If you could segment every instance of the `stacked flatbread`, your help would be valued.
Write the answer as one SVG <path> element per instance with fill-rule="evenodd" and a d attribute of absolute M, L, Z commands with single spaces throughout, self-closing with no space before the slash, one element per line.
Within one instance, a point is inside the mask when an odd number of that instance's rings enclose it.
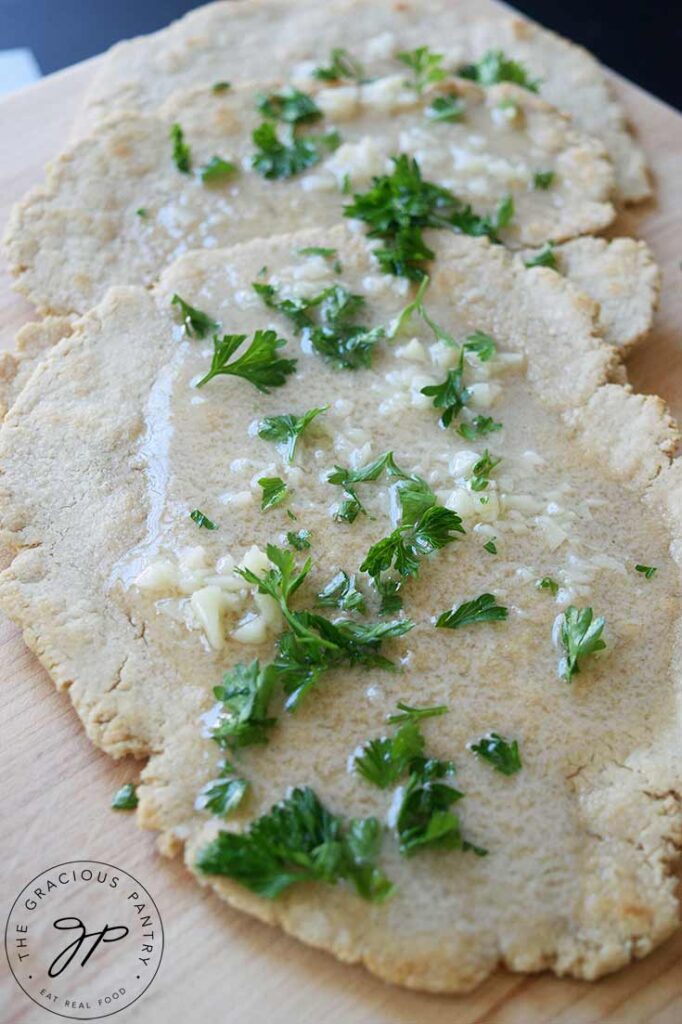
<path fill-rule="evenodd" d="M 118 45 L 104 58 L 69 147 L 13 212 L 5 242 L 17 284 L 44 318 L 25 327 L 0 368 L 0 543 L 7 552 L 0 602 L 60 687 L 68 690 L 91 740 L 114 756 L 144 757 L 138 821 L 161 832 L 160 845 L 230 903 L 394 982 L 435 991 L 466 991 L 501 965 L 596 978 L 650 951 L 678 926 L 673 866 L 682 835 L 679 789 L 679 572 L 682 495 L 674 425 L 659 399 L 632 394 L 619 357 L 651 327 L 659 273 L 644 241 L 596 236 L 613 225 L 621 205 L 650 195 L 644 159 L 594 58 L 548 31 L 505 16 L 479 18 L 475 3 L 237 0 L 203 7 L 158 34 Z M 267 666 L 287 629 L 314 630 L 313 611 L 349 630 L 390 627 L 385 643 L 371 647 L 329 663 L 292 710 L 275 688 L 255 727 L 260 743 L 227 740 L 234 708 L 213 689 L 240 664 Z M 389 792 L 357 768 L 368 742 L 380 735 L 388 758 L 396 703 L 442 710 L 422 717 L 402 709 L 435 767 L 464 797 L 441 845 L 431 833 L 410 857 L 398 844 L 406 778 Z M 266 891 L 252 846 L 238 872 L 223 850 L 303 789 L 335 816 L 321 853 L 309 818 L 297 834 L 308 860 L 287 860 L 283 892 Z M 406 487 L 416 488 L 418 511 L 448 517 L 453 535 L 414 540 L 418 571 L 367 570 L 367 552 L 394 530 L 407 537 Z M 272 545 L 289 550 L 303 574 L 291 606 L 275 602 L 259 582 L 277 569 Z M 573 661 L 562 637 L 577 606 L 604 617 L 603 645 L 582 646 Z M 226 360 L 271 331 L 277 339 L 264 385 Z M 393 187 L 408 228 L 374 230 L 363 209 Z M 505 772 L 480 753 L 483 736 L 515 738 L 523 761 Z M 289 453 L 262 424 L 314 411 Z M 358 854 L 346 837 L 360 818 L 384 837 Z M 493 593 L 498 611 L 458 623 L 456 610 Z M 383 251 L 397 240 L 413 242 L 426 247 L 411 264 Z M 404 608 L 378 606 L 382 585 L 404 592 Z M 232 808 L 218 798 L 234 775 L 242 789 Z M 349 479 L 390 450 L 382 470 Z M 450 604 L 457 628 L 436 628 Z M 430 207 L 415 214 L 409 189 Z"/>

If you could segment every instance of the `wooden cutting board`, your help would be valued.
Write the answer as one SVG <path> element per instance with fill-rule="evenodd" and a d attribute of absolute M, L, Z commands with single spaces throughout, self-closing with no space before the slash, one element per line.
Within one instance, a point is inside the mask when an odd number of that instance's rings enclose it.
<path fill-rule="evenodd" d="M 317 1024 L 322 1020 L 352 1024 L 568 1024 L 679 1024 L 682 1020 L 682 931 L 647 959 L 593 985 L 543 974 L 529 977 L 500 972 L 471 995 L 459 998 L 430 996 L 389 987 L 360 968 L 346 966 L 220 904 L 193 884 L 180 865 L 157 855 L 153 835 L 138 831 L 132 816 L 109 810 L 110 797 L 122 782 L 135 778 L 139 766 L 132 761 L 115 764 L 86 741 L 67 694 L 57 694 L 45 672 L 25 647 L 17 630 L 0 616 L 0 777 L 2 781 L 0 845 L 0 916 L 3 922 L 16 895 L 33 876 L 55 864 L 78 858 L 117 864 L 141 881 L 155 898 L 165 925 L 166 947 L 159 974 L 143 998 L 121 1013 L 117 1020 L 153 1024 L 185 1024 L 188 1020 L 227 1024 Z M 663 270 L 663 294 L 654 332 L 631 357 L 628 368 L 636 390 L 660 393 L 682 419 L 682 269 L 682 196 L 679 189 L 682 164 L 682 118 L 670 108 L 613 75 L 615 89 L 627 109 L 648 154 L 656 180 L 656 200 L 620 217 L 611 234 L 633 233 L 649 241 Z M 43 176 L 44 164 L 65 144 L 80 96 L 96 66 L 96 59 L 54 75 L 0 103 L 0 138 L 4 150 L 0 168 L 0 224 L 4 224 L 10 205 Z M 3 1024 L 47 1021 L 46 1011 L 30 1002 L 11 978 L 4 956 L 0 954 L 0 1020 Z M 31 318 L 31 308 L 12 292 L 4 265 L 0 282 L 0 347 L 11 347 L 15 330 Z"/>

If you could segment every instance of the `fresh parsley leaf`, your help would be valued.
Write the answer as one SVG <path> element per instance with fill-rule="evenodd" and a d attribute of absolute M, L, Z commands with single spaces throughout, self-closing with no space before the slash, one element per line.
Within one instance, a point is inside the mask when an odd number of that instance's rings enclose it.
<path fill-rule="evenodd" d="M 546 190 L 550 188 L 553 183 L 556 176 L 555 172 L 552 170 L 535 172 L 533 178 L 533 185 L 535 189 L 542 190 Z"/>
<path fill-rule="evenodd" d="M 148 216 L 148 211 L 145 207 L 140 207 L 135 211 L 137 216 L 145 220 Z"/>
<path fill-rule="evenodd" d="M 491 554 L 496 554 L 498 553 L 494 538 L 486 542 L 483 546 L 484 550 Z"/>
<path fill-rule="evenodd" d="M 206 184 L 219 183 L 234 175 L 237 170 L 237 165 L 218 156 L 213 156 L 209 162 L 201 169 L 200 174 L 202 181 Z"/>
<path fill-rule="evenodd" d="M 306 529 L 302 529 L 297 532 L 290 531 L 286 534 L 288 543 L 295 549 L 299 551 L 309 550 L 311 546 L 310 539 L 310 531 Z"/>
<path fill-rule="evenodd" d="M 203 339 L 207 334 L 217 330 L 219 324 L 206 314 L 192 306 L 184 300 L 176 293 L 171 300 L 171 305 L 179 306 L 183 325 L 186 333 L 189 337 Z"/>
<path fill-rule="evenodd" d="M 275 507 L 282 503 L 285 499 L 287 495 L 287 485 L 280 477 L 264 477 L 259 479 L 258 483 L 262 490 L 261 510 L 266 511 Z"/>
<path fill-rule="evenodd" d="M 496 458 L 491 456 L 489 451 L 486 447 L 481 457 L 472 468 L 472 475 L 470 483 L 471 489 L 476 492 L 484 490 L 488 487 L 489 483 L 490 474 L 501 461 L 500 457 Z"/>
<path fill-rule="evenodd" d="M 220 81 L 215 83 L 212 87 L 212 91 L 217 94 L 224 92 L 230 89 L 231 85 L 230 81 Z"/>
<path fill-rule="evenodd" d="M 172 154 L 172 158 L 178 170 L 183 173 L 190 174 L 192 163 L 190 146 L 185 142 L 183 129 L 178 123 L 174 123 L 171 127 L 170 132 L 170 138 L 173 145 Z"/>
<path fill-rule="evenodd" d="M 344 664 L 355 664 L 392 669 L 394 664 L 379 653 L 384 641 L 402 636 L 413 628 L 414 623 L 407 619 L 375 623 L 359 623 L 349 620 L 330 621 L 322 616 L 306 611 L 293 611 L 290 605 L 293 594 L 298 590 L 310 571 L 312 561 L 308 558 L 299 570 L 292 552 L 269 544 L 265 550 L 273 567 L 260 577 L 245 567 L 235 570 L 248 582 L 258 587 L 259 592 L 267 594 L 277 602 L 289 628 L 279 638 L 277 655 L 270 668 L 276 681 L 281 684 L 287 697 L 285 707 L 290 711 L 295 710 L 305 695 L 329 669 Z"/>
<path fill-rule="evenodd" d="M 299 882 L 318 881 L 333 885 L 342 880 L 352 882 L 361 898 L 380 903 L 391 895 L 394 887 L 376 863 L 381 843 L 381 827 L 375 818 L 355 819 L 348 822 L 330 813 L 309 787 L 294 789 L 286 799 L 272 807 L 268 813 L 255 820 L 244 833 L 222 832 L 198 853 L 197 866 L 205 874 L 226 876 L 265 898 L 275 899 L 290 886 Z"/>
<path fill-rule="evenodd" d="M 521 770 L 522 764 L 517 740 L 509 741 L 494 732 L 490 732 L 476 743 L 470 745 L 470 750 L 481 758 L 487 761 L 499 772 L 507 776 L 511 776 Z"/>
<path fill-rule="evenodd" d="M 476 440 L 491 433 L 502 429 L 503 424 L 495 421 L 491 417 L 480 415 L 475 415 L 471 421 L 465 423 L 463 422 L 458 425 L 457 432 L 466 439 L 472 441 Z"/>
<path fill-rule="evenodd" d="M 327 482 L 343 487 L 345 498 L 340 504 L 335 514 L 335 518 L 339 521 L 351 523 L 356 519 L 358 514 L 366 511 L 357 494 L 356 484 L 377 480 L 385 471 L 389 477 L 397 477 L 406 480 L 408 476 L 396 464 L 392 452 L 386 452 L 370 463 L 352 470 L 336 465 L 333 472 L 327 475 Z"/>
<path fill-rule="evenodd" d="M 404 154 L 393 158 L 393 173 L 375 177 L 369 191 L 353 195 L 353 202 L 344 207 L 344 216 L 364 221 L 368 227 L 368 237 L 381 239 L 386 244 L 373 252 L 384 272 L 421 281 L 425 275 L 425 264 L 435 256 L 423 240 L 422 228 L 444 228 L 475 236 L 485 235 L 497 242 L 497 232 L 508 223 L 514 212 L 513 200 L 509 197 L 502 200 L 492 215 L 480 216 L 445 188 L 423 180 L 417 161 Z"/>
<path fill-rule="evenodd" d="M 413 722 L 408 721 L 397 730 L 394 737 L 382 737 L 368 741 L 353 759 L 354 769 L 368 781 L 380 788 L 385 789 L 395 784 L 400 777 L 407 772 L 410 764 L 416 757 L 422 757 L 425 743 L 424 737 Z"/>
<path fill-rule="evenodd" d="M 468 849 L 461 835 L 459 819 L 449 808 L 464 796 L 461 792 L 441 780 L 455 772 L 451 762 L 422 758 L 415 761 L 408 782 L 403 791 L 397 815 L 396 826 L 401 854 L 409 857 L 426 847 L 438 849 Z"/>
<path fill-rule="evenodd" d="M 646 579 L 650 579 L 654 576 L 657 571 L 657 567 L 643 565 L 641 564 L 635 565 L 635 570 L 639 573 L 643 574 Z"/>
<path fill-rule="evenodd" d="M 553 578 L 546 576 L 536 581 L 536 588 L 540 590 L 549 590 L 552 596 L 556 596 L 559 589 L 559 585 Z"/>
<path fill-rule="evenodd" d="M 326 259 L 332 258 L 336 256 L 337 252 L 336 248 L 317 246 L 309 246 L 300 248 L 295 251 L 300 255 L 305 256 L 320 256 Z"/>
<path fill-rule="evenodd" d="M 402 588 L 403 581 L 399 579 L 376 577 L 372 581 L 380 598 L 380 615 L 387 615 L 394 614 L 402 609 L 403 603 L 400 592 Z"/>
<path fill-rule="evenodd" d="M 571 682 L 574 675 L 580 672 L 580 665 L 583 659 L 601 650 L 605 649 L 606 645 L 602 637 L 605 621 L 603 617 L 593 618 L 593 611 L 591 607 L 579 609 L 572 605 L 567 608 L 560 620 L 559 640 L 564 651 L 559 663 L 559 675 L 566 682 Z"/>
<path fill-rule="evenodd" d="M 332 151 L 338 147 L 341 140 L 338 132 L 333 131 L 325 134 L 313 134 L 302 136 L 289 135 L 284 143 L 279 137 L 275 126 L 270 122 L 264 122 L 252 133 L 252 140 L 258 151 L 252 156 L 252 165 L 255 170 L 268 180 L 275 180 L 294 176 L 304 170 L 319 163 L 326 151 Z"/>
<path fill-rule="evenodd" d="M 441 628 L 456 629 L 476 623 L 500 621 L 508 619 L 508 609 L 503 606 L 497 605 L 494 595 L 488 593 L 484 593 L 474 600 L 463 603 L 457 607 L 441 614 L 436 621 L 436 627 Z"/>
<path fill-rule="evenodd" d="M 138 799 L 136 789 L 136 785 L 132 783 L 126 783 L 117 790 L 112 799 L 111 804 L 112 809 L 119 810 L 134 810 L 138 805 Z"/>
<path fill-rule="evenodd" d="M 292 124 L 309 123 L 322 118 L 322 112 L 316 104 L 311 96 L 293 87 L 287 87 L 278 93 L 259 94 L 256 103 L 258 111 L 264 116 L 272 120 Z"/>
<path fill-rule="evenodd" d="M 214 335 L 214 352 L 209 372 L 197 383 L 196 387 L 201 387 L 218 375 L 231 375 L 241 377 L 249 381 L 261 392 L 269 393 L 270 389 L 284 385 L 287 376 L 294 372 L 296 367 L 296 360 L 280 358 L 277 354 L 277 350 L 287 344 L 286 339 L 278 337 L 274 330 L 257 330 L 252 340 L 245 350 L 233 361 L 229 361 L 246 340 L 247 335 Z"/>
<path fill-rule="evenodd" d="M 209 781 L 200 791 L 195 804 L 196 810 L 206 810 L 215 815 L 226 817 L 241 804 L 245 797 L 249 788 L 249 782 L 238 775 L 234 766 L 227 759 L 219 763 L 219 774 L 217 778 Z"/>
<path fill-rule="evenodd" d="M 366 572 L 375 579 L 384 572 L 392 568 L 402 577 L 418 575 L 420 558 L 455 541 L 454 533 L 464 533 L 460 517 L 454 512 L 439 505 L 432 505 L 424 511 L 414 524 L 399 525 L 393 532 L 372 546 L 365 557 L 360 567 L 360 571 Z"/>
<path fill-rule="evenodd" d="M 267 743 L 269 730 L 275 725 L 277 719 L 268 715 L 268 708 L 276 683 L 276 677 L 269 667 L 261 668 L 258 661 L 254 660 L 248 666 L 240 663 L 226 673 L 221 684 L 212 690 L 218 703 L 208 717 L 210 724 L 209 735 L 221 748 L 233 750 L 244 746 Z"/>
<path fill-rule="evenodd" d="M 190 518 L 200 527 L 210 530 L 217 530 L 219 526 L 198 509 L 194 509 L 190 514 Z"/>
<path fill-rule="evenodd" d="M 312 73 L 313 78 L 323 81 L 337 81 L 345 78 L 350 79 L 361 80 L 364 76 L 363 66 L 344 48 L 333 48 L 331 52 L 329 65 L 316 67 Z"/>
<path fill-rule="evenodd" d="M 364 595 L 356 587 L 355 576 L 350 576 L 344 571 L 339 571 L 317 596 L 317 603 L 322 606 L 336 607 L 346 611 L 358 611 L 364 613 L 366 609 Z"/>
<path fill-rule="evenodd" d="M 398 712 L 388 715 L 387 720 L 389 724 L 397 724 L 405 722 L 415 722 L 427 718 L 434 717 L 438 717 L 448 712 L 449 709 L 447 705 L 437 705 L 418 708 L 399 701 L 397 704 Z"/>
<path fill-rule="evenodd" d="M 543 266 L 557 271 L 557 262 L 553 243 L 548 241 L 544 245 L 536 254 L 524 261 L 527 268 Z"/>
<path fill-rule="evenodd" d="M 486 333 L 481 331 L 476 331 L 466 336 L 462 344 L 464 351 L 473 353 L 482 362 L 487 362 L 496 354 L 497 348 L 494 339 Z"/>
<path fill-rule="evenodd" d="M 292 414 L 287 414 L 264 418 L 258 425 L 258 437 L 274 442 L 281 453 L 289 463 L 293 462 L 298 441 L 309 424 L 319 415 L 327 411 L 329 406 L 310 409 L 299 418 Z"/>
<path fill-rule="evenodd" d="M 433 122 L 453 122 L 461 120 L 465 111 L 465 105 L 463 100 L 457 96 L 451 94 L 436 97 L 426 109 L 426 117 Z"/>
<path fill-rule="evenodd" d="M 292 299 L 280 299 L 274 286 L 267 284 L 253 283 L 252 287 L 268 307 L 281 313 L 290 319 L 301 336 L 304 344 L 309 346 L 325 358 L 336 368 L 354 369 L 371 365 L 373 351 L 377 342 L 386 335 L 382 327 L 370 329 L 352 321 L 364 310 L 365 302 L 364 296 L 353 294 L 340 284 L 332 285 L 313 297 Z"/>
<path fill-rule="evenodd" d="M 448 427 L 454 418 L 458 416 L 471 397 L 471 391 L 463 385 L 464 355 L 463 349 L 457 366 L 449 370 L 444 381 L 436 385 L 429 385 L 421 389 L 421 393 L 432 398 L 434 407 L 442 410 L 440 421 L 443 427 Z"/>
<path fill-rule="evenodd" d="M 487 86 L 502 82 L 512 82 L 534 92 L 539 92 L 540 80 L 531 79 L 525 67 L 520 63 L 512 59 L 507 58 L 502 50 L 490 50 L 477 62 L 460 68 L 458 74 L 462 77 L 476 81 L 483 86 Z"/>
<path fill-rule="evenodd" d="M 420 95 L 428 85 L 441 81 L 447 76 L 445 71 L 441 66 L 444 55 L 431 52 L 427 46 L 423 46 L 410 51 L 404 51 L 397 54 L 397 58 L 413 72 L 413 79 L 407 83 Z"/>

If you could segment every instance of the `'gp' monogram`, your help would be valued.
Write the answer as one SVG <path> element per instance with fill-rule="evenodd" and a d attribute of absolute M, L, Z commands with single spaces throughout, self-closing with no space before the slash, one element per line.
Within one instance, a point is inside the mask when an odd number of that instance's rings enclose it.
<path fill-rule="evenodd" d="M 129 934 L 129 928 L 125 926 L 109 926 L 107 923 L 101 931 L 87 932 L 84 924 L 78 917 L 64 917 L 53 921 L 53 927 L 59 930 L 69 931 L 78 929 L 79 933 L 74 940 L 61 951 L 53 960 L 48 971 L 48 975 L 53 978 L 59 976 L 71 963 L 87 939 L 95 939 L 80 963 L 81 968 L 85 965 L 99 944 L 119 941 Z"/>

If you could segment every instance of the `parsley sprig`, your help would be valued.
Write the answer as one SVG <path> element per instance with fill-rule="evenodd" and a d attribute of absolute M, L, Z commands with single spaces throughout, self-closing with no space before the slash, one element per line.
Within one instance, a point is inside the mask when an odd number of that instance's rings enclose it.
<path fill-rule="evenodd" d="M 476 623 L 502 621 L 508 619 L 508 608 L 496 604 L 496 598 L 491 593 L 484 593 L 474 600 L 463 603 L 457 607 L 441 614 L 436 621 L 436 627 L 441 628 L 456 629 Z"/>
<path fill-rule="evenodd" d="M 444 228 L 475 236 L 485 235 L 498 242 L 498 232 L 513 218 L 514 206 L 510 196 L 502 200 L 492 215 L 478 216 L 469 205 L 463 202 L 447 189 L 424 180 L 416 160 L 403 154 L 392 158 L 394 166 L 392 173 L 375 177 L 368 191 L 354 194 L 352 202 L 344 207 L 344 216 L 364 221 L 368 227 L 368 237 L 382 240 L 384 245 L 373 252 L 383 272 L 420 281 L 426 274 L 426 263 L 434 258 L 434 253 L 424 242 L 422 231 L 426 228 Z"/>
<path fill-rule="evenodd" d="M 328 66 L 319 66 L 312 71 L 313 78 L 322 81 L 338 81 L 342 79 L 362 80 L 364 76 L 363 66 L 344 48 L 332 48 Z"/>
<path fill-rule="evenodd" d="M 484 86 L 488 86 L 502 82 L 511 82 L 521 86 L 532 92 L 538 92 L 542 80 L 531 78 L 523 64 L 507 57 L 502 50 L 488 50 L 479 61 L 460 68 L 457 73 L 462 77 L 475 81 Z"/>
<path fill-rule="evenodd" d="M 449 94 L 435 97 L 431 103 L 426 109 L 425 114 L 430 121 L 438 123 L 443 122 L 455 122 L 461 120 L 465 112 L 465 104 L 461 97 L 455 95 Z"/>
<path fill-rule="evenodd" d="M 175 123 L 171 126 L 170 133 L 170 137 L 172 144 L 172 158 L 179 172 L 186 174 L 190 174 L 192 165 L 191 150 L 189 144 L 186 143 L 183 130 L 180 124 Z"/>
<path fill-rule="evenodd" d="M 558 268 L 554 245 L 551 241 L 547 241 L 544 246 L 530 257 L 524 261 L 526 268 L 541 267 L 546 267 L 555 270 Z"/>
<path fill-rule="evenodd" d="M 212 531 L 218 530 L 218 525 L 214 522 L 199 509 L 195 509 L 190 512 L 190 518 L 200 527 Z"/>
<path fill-rule="evenodd" d="M 245 798 L 250 786 L 249 782 L 239 775 L 234 765 L 229 760 L 225 759 L 218 764 L 218 776 L 207 783 L 200 791 L 195 802 L 196 810 L 206 810 L 217 816 L 226 817 L 240 805 Z"/>
<path fill-rule="evenodd" d="M 344 497 L 335 514 L 337 521 L 352 523 L 360 512 L 366 513 L 366 509 L 358 497 L 357 488 L 358 484 L 377 480 L 385 472 L 389 478 L 395 478 L 405 480 L 409 479 L 409 475 L 397 466 L 392 451 L 383 454 L 371 462 L 355 469 L 346 468 L 336 465 L 333 471 L 326 477 L 329 483 L 342 487 L 344 493 Z"/>
<path fill-rule="evenodd" d="M 207 314 L 189 304 L 176 293 L 172 296 L 171 305 L 179 307 L 185 332 L 190 338 L 202 339 L 219 328 L 219 324 Z"/>
<path fill-rule="evenodd" d="M 286 414 L 264 418 L 258 425 L 258 436 L 265 440 L 274 442 L 278 450 L 289 463 L 293 462 L 298 441 L 311 422 L 318 416 L 328 410 L 329 406 L 312 408 L 299 417 L 292 414 Z"/>
<path fill-rule="evenodd" d="M 244 833 L 222 832 L 199 852 L 196 866 L 205 874 L 227 876 L 261 896 L 274 899 L 290 886 L 301 882 L 318 881 L 333 885 L 343 880 L 350 882 L 362 898 L 380 903 L 391 895 L 394 887 L 376 862 L 381 846 L 382 828 L 375 818 L 345 820 L 327 810 L 310 787 L 294 789 L 286 799 L 272 807 L 268 813 L 255 820 Z"/>
<path fill-rule="evenodd" d="M 469 749 L 480 758 L 487 761 L 499 772 L 505 775 L 510 776 L 521 770 L 522 764 L 517 740 L 509 741 L 494 732 L 490 732 L 476 743 L 471 744 Z"/>
<path fill-rule="evenodd" d="M 560 621 L 559 639 L 564 652 L 559 662 L 559 675 L 566 682 L 571 682 L 574 676 L 579 673 L 582 661 L 587 657 L 605 648 L 606 644 L 602 638 L 605 622 L 603 617 L 594 618 L 592 607 L 580 609 L 572 605 L 567 608 Z"/>
<path fill-rule="evenodd" d="M 138 807 L 138 798 L 135 783 L 126 783 L 117 790 L 112 799 L 111 804 L 112 809 L 119 810 L 132 810 Z"/>
<path fill-rule="evenodd" d="M 404 51 L 397 54 L 397 58 L 414 73 L 412 79 L 406 83 L 420 95 L 427 86 L 442 81 L 446 76 L 446 72 L 442 67 L 443 55 L 433 52 L 426 45 L 410 51 Z"/>
<path fill-rule="evenodd" d="M 340 608 L 345 611 L 356 611 L 364 613 L 366 609 L 365 598 L 361 591 L 357 589 L 355 576 L 349 574 L 344 571 L 339 571 L 322 590 L 317 596 L 317 604 L 321 606 Z"/>
<path fill-rule="evenodd" d="M 261 488 L 262 492 L 261 505 L 261 511 L 267 511 L 281 504 L 287 496 L 287 484 L 279 477 L 262 477 L 258 479 L 258 484 Z"/>
<path fill-rule="evenodd" d="M 252 138 L 257 150 L 252 159 L 252 167 L 265 178 L 271 180 L 290 177 L 320 162 L 325 151 L 331 151 L 340 145 L 340 137 L 336 131 L 323 134 L 299 134 L 299 127 L 322 119 L 322 113 L 310 95 L 288 86 L 279 93 L 260 94 L 257 99 L 257 109 L 266 119 L 254 130 Z M 283 127 L 284 136 L 280 138 L 276 125 L 278 121 Z"/>
<path fill-rule="evenodd" d="M 354 320 L 364 312 L 365 300 L 363 296 L 352 293 L 342 285 L 336 284 L 309 298 L 281 299 L 275 287 L 269 284 L 253 283 L 253 288 L 268 308 L 274 309 L 287 317 L 293 324 L 302 338 L 304 345 L 308 345 L 336 368 L 354 369 L 371 365 L 373 351 L 377 342 L 385 336 L 385 330 L 380 327 L 370 329 Z"/>
<path fill-rule="evenodd" d="M 229 375 L 241 377 L 249 381 L 261 392 L 268 393 L 273 388 L 283 386 L 288 375 L 294 372 L 296 367 L 296 359 L 282 359 L 278 354 L 278 350 L 287 344 L 286 339 L 280 338 L 274 330 L 257 330 L 252 340 L 236 359 L 230 360 L 247 339 L 247 335 L 239 334 L 225 335 L 221 338 L 217 334 L 213 336 L 214 350 L 210 370 L 195 386 L 202 387 L 217 375 Z"/>
<path fill-rule="evenodd" d="M 262 667 L 257 659 L 247 665 L 239 663 L 225 674 L 221 685 L 214 687 L 213 693 L 218 703 L 211 715 L 210 737 L 223 749 L 236 750 L 242 746 L 267 743 L 269 730 L 274 726 L 276 719 L 268 714 L 268 707 L 277 682 L 276 674 L 268 666 Z"/>

